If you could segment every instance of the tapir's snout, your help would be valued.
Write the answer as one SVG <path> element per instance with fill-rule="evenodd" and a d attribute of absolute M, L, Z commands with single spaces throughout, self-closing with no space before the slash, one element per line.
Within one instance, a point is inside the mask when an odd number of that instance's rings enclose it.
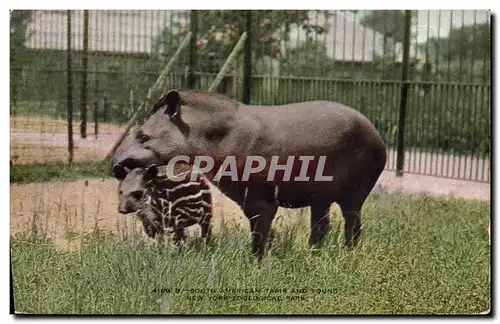
<path fill-rule="evenodd" d="M 158 164 L 158 158 L 153 151 L 146 147 L 137 140 L 134 132 L 126 136 L 122 142 L 117 148 L 112 156 L 111 161 L 112 166 L 117 165 L 127 168 L 131 170 L 135 168 L 144 168 L 152 164 Z"/>
<path fill-rule="evenodd" d="M 127 214 L 132 213 L 136 211 L 130 203 L 126 202 L 124 203 L 120 203 L 118 208 L 118 212 L 121 214 Z"/>

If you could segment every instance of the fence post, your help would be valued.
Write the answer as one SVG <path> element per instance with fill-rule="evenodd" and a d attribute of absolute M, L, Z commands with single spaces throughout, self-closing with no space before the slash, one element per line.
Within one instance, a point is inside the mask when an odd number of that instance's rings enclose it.
<path fill-rule="evenodd" d="M 103 120 L 105 123 L 108 122 L 108 116 L 110 105 L 110 101 L 107 94 L 106 96 L 105 94 L 104 98 L 103 107 Z"/>
<path fill-rule="evenodd" d="M 197 64 L 197 57 L 196 53 L 197 49 L 198 29 L 198 10 L 191 10 L 190 15 L 190 23 L 191 35 L 189 53 L 189 60 L 188 83 L 188 89 L 194 89 L 196 84 L 196 80 L 195 71 Z"/>
<path fill-rule="evenodd" d="M 406 112 L 408 89 L 408 82 L 407 82 L 409 63 L 410 38 L 411 20 L 412 15 L 411 10 L 406 10 L 405 13 L 404 37 L 402 66 L 402 79 L 399 110 L 398 125 L 397 151 L 396 172 L 396 176 L 403 176 L 404 160 L 404 140 L 405 126 Z"/>
<path fill-rule="evenodd" d="M 247 10 L 245 30 L 247 37 L 244 58 L 244 81 L 243 92 L 243 103 L 250 104 L 251 100 L 252 66 L 251 60 L 252 50 L 252 28 L 251 23 L 252 25 L 252 19 L 251 10 Z"/>
<path fill-rule="evenodd" d="M 134 107 L 134 93 L 133 89 L 130 89 L 129 103 L 129 107 L 127 115 L 127 118 L 130 118 L 132 116 Z"/>
<path fill-rule="evenodd" d="M 98 75 L 97 68 L 97 62 L 93 62 L 95 63 L 94 68 L 94 75 L 95 77 L 94 82 L 95 80 L 94 87 L 94 130 L 96 140 L 98 137 L 98 124 L 97 126 L 98 120 L 98 109 L 100 101 L 98 97 L 99 89 L 98 91 L 99 85 Z"/>
<path fill-rule="evenodd" d="M 89 20 L 89 14 L 88 10 L 83 10 L 83 46 L 82 67 L 83 73 L 82 77 L 81 108 L 81 117 L 80 132 L 83 139 L 87 137 L 87 90 L 88 68 L 88 42 Z"/>
<path fill-rule="evenodd" d="M 95 137 L 97 140 L 98 136 L 98 111 L 99 101 L 96 97 L 94 104 L 94 131 Z"/>
<path fill-rule="evenodd" d="M 72 42 L 71 33 L 71 10 L 67 10 L 67 117 L 68 139 L 68 151 L 69 153 L 68 162 L 70 165 L 73 161 L 73 133 L 72 124 L 73 118 L 72 113 L 73 115 L 72 86 L 72 61 L 71 40 Z"/>

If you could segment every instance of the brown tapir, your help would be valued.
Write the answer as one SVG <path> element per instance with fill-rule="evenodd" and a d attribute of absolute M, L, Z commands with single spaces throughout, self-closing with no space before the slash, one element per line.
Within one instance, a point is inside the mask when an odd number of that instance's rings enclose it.
<path fill-rule="evenodd" d="M 309 241 L 310 246 L 321 243 L 329 228 L 329 212 L 331 204 L 335 202 L 339 204 L 344 218 L 345 240 L 346 245 L 355 245 L 361 232 L 361 207 L 386 165 L 386 147 L 380 135 L 370 121 L 358 111 L 336 102 L 314 101 L 277 106 L 258 106 L 246 105 L 220 95 L 194 91 L 171 90 L 160 98 L 152 110 L 146 122 L 125 138 L 112 157 L 112 164 L 129 168 L 146 167 L 153 164 L 164 165 L 179 155 L 188 156 L 188 164 L 194 164 L 197 156 L 212 157 L 216 166 L 205 174 L 222 192 L 239 205 L 250 222 L 252 234 L 252 250 L 261 261 L 270 227 L 278 207 L 293 208 L 311 207 L 311 231 Z M 268 163 L 261 170 L 250 161 L 250 165 L 260 172 L 241 177 L 248 156 L 258 157 Z M 225 176 L 216 181 L 218 166 L 232 166 L 226 162 L 232 158 L 238 169 L 237 177 Z M 280 165 L 290 162 L 288 171 L 280 170 L 272 177 L 269 164 L 273 156 Z M 309 159 L 310 164 L 306 172 L 302 173 L 303 161 Z"/>

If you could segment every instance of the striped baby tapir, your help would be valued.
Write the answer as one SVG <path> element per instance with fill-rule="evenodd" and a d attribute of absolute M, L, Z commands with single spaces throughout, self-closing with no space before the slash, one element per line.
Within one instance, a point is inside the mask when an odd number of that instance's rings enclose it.
<path fill-rule="evenodd" d="M 156 164 L 145 168 L 136 168 L 131 170 L 121 167 L 117 167 L 112 171 L 119 176 L 120 183 L 118 189 L 119 206 L 117 211 L 123 214 L 136 213 L 142 224 L 145 232 L 150 238 L 163 237 L 166 231 L 173 234 L 174 241 L 178 243 L 186 238 L 184 228 L 197 224 L 201 225 L 201 237 L 208 239 L 211 234 L 212 200 L 209 184 L 204 175 L 193 170 L 191 166 L 181 165 L 174 170 L 174 174 L 181 180 L 170 179 L 165 175 L 160 175 Z M 190 178 L 193 172 L 196 176 L 194 181 Z"/>

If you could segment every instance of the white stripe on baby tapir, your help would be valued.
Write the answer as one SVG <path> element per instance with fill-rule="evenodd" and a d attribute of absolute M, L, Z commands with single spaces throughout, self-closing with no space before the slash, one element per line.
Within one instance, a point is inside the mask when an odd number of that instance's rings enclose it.
<path fill-rule="evenodd" d="M 179 198 L 173 202 L 172 203 L 171 208 L 173 208 L 178 204 L 183 202 L 186 201 L 193 199 L 197 199 L 199 198 L 203 195 L 203 191 L 201 190 L 199 190 L 201 191 L 194 195 L 190 195 L 184 196 Z"/>
<path fill-rule="evenodd" d="M 167 189 L 167 192 L 171 193 L 172 192 L 182 189 L 186 187 L 195 186 L 197 187 L 200 186 L 200 182 L 187 182 L 189 183 L 184 183 L 170 189 Z"/>

